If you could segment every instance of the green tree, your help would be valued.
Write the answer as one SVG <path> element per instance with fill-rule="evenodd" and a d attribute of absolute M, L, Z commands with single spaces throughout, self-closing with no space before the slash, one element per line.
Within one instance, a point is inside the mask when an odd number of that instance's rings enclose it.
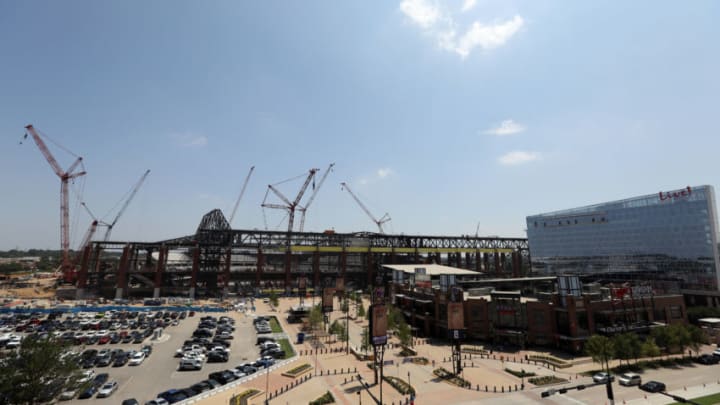
<path fill-rule="evenodd" d="M 629 364 L 629 360 L 633 359 L 637 360 L 642 354 L 642 342 L 636 333 L 624 333 L 619 335 L 615 335 L 612 339 L 612 343 L 615 350 L 615 356 L 617 359 L 624 360 Z"/>
<path fill-rule="evenodd" d="M 363 328 L 363 329 L 361 345 L 361 349 L 365 352 L 370 348 L 370 340 L 369 331 L 368 327 Z"/>
<path fill-rule="evenodd" d="M 700 349 L 702 345 L 706 343 L 706 337 L 704 332 L 698 327 L 694 325 L 687 325 L 686 328 L 689 334 L 689 347 L 698 355 Z"/>
<path fill-rule="evenodd" d="M 609 361 L 613 359 L 615 354 L 615 349 L 612 341 L 607 337 L 599 335 L 592 335 L 585 344 L 585 351 L 591 357 L 594 362 L 597 362 L 609 372 Z"/>
<path fill-rule="evenodd" d="M 323 321 L 323 315 L 320 304 L 318 304 L 312 308 L 308 317 L 309 325 L 313 332 L 317 330 L 320 325 Z"/>
<path fill-rule="evenodd" d="M 346 298 L 341 301 L 341 311 L 347 314 L 349 310 L 349 302 L 348 298 Z"/>
<path fill-rule="evenodd" d="M 679 350 L 683 358 L 685 354 L 685 349 L 692 345 L 692 341 L 691 337 L 690 332 L 684 324 L 678 324 L 673 324 L 667 327 L 674 343 L 673 347 Z"/>
<path fill-rule="evenodd" d="M 410 326 L 403 320 L 398 326 L 397 335 L 402 345 L 411 345 L 412 341 L 412 332 Z"/>
<path fill-rule="evenodd" d="M 669 351 L 675 344 L 675 340 L 674 336 L 672 336 L 668 327 L 659 327 L 651 330 L 651 336 L 654 340 L 661 350 Z"/>
<path fill-rule="evenodd" d="M 642 345 L 642 352 L 643 356 L 654 358 L 655 357 L 660 356 L 661 352 L 653 337 L 648 337 Z"/>
<path fill-rule="evenodd" d="M 366 312 L 363 304 L 361 303 L 360 303 L 357 308 L 357 317 L 360 318 L 364 317 L 366 316 Z"/>
<path fill-rule="evenodd" d="M 272 306 L 277 307 L 279 304 L 279 299 L 276 291 L 275 290 L 271 290 L 269 294 L 269 300 L 272 305 Z"/>
<path fill-rule="evenodd" d="M 12 404 L 34 404 L 45 401 L 61 392 L 65 388 L 76 384 L 80 376 L 80 372 L 77 355 L 66 355 L 66 346 L 57 340 L 53 339 L 39 339 L 30 337 L 24 339 L 16 355 L 5 358 L 0 364 L 0 391 L 7 395 L 8 402 Z"/>

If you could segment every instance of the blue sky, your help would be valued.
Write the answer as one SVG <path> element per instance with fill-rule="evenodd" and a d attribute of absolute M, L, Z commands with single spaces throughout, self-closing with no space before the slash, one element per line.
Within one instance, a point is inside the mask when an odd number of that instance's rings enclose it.
<path fill-rule="evenodd" d="M 153 171 L 112 234 L 116 240 L 159 240 L 193 233 L 203 214 L 215 207 L 230 212 L 250 165 L 256 168 L 232 226 L 264 229 L 261 205 L 267 185 L 337 163 L 307 214 L 305 230 L 365 231 L 376 228 L 338 183 L 346 180 L 375 215 L 391 214 L 388 231 L 429 234 L 473 234 L 479 221 L 482 235 L 525 236 L 525 216 L 692 185 L 716 185 L 720 80 L 720 3 L 709 1 L 678 3 L 665 1 L 603 2 L 543 1 L 401 0 L 376 2 L 98 1 L 0 1 L 0 182 L 3 198 L 0 213 L 0 249 L 59 247 L 59 181 L 32 142 L 18 143 L 28 123 L 84 158 L 87 174 L 83 198 L 99 217 L 106 214 L 148 168 Z M 78 244 L 91 219 L 83 211 L 72 211 L 74 243 Z M 269 228 L 276 230 L 283 215 L 268 211 Z M 294 195 L 300 185 L 299 181 L 279 186 L 286 195 Z M 53 148 L 64 168 L 72 162 L 72 156 Z"/>

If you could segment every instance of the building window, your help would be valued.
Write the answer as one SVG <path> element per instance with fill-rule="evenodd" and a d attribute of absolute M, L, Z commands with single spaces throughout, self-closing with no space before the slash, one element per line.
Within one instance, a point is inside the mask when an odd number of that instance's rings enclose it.
<path fill-rule="evenodd" d="M 683 317 L 681 307 L 677 305 L 672 305 L 674 306 L 670 306 L 670 315 L 672 319 L 679 319 Z"/>

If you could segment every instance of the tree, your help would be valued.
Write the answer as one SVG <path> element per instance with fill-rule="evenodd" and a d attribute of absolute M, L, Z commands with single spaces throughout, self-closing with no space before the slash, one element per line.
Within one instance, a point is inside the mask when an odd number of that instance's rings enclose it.
<path fill-rule="evenodd" d="M 642 349 L 641 349 L 643 356 L 647 357 L 651 357 L 651 358 L 659 356 L 661 353 L 660 349 L 656 343 L 654 337 L 648 337 L 642 345 Z"/>
<path fill-rule="evenodd" d="M 404 321 L 398 325 L 397 333 L 398 337 L 402 345 L 410 345 L 412 341 L 412 332 L 410 326 Z"/>
<path fill-rule="evenodd" d="M 688 331 L 690 339 L 689 340 L 689 345 L 692 350 L 696 352 L 696 355 L 698 355 L 701 346 L 706 343 L 706 337 L 704 332 L 698 327 L 694 325 L 687 325 L 686 328 Z"/>
<path fill-rule="evenodd" d="M 629 360 L 633 359 L 637 360 L 642 354 L 642 342 L 636 333 L 624 333 L 619 335 L 615 335 L 612 339 L 613 346 L 615 350 L 615 357 L 619 359 L 624 360 L 629 364 Z"/>
<path fill-rule="evenodd" d="M 346 298 L 341 301 L 341 311 L 347 314 L 349 310 L 349 302 L 347 298 Z"/>
<path fill-rule="evenodd" d="M 272 305 L 272 306 L 277 307 L 279 304 L 279 299 L 276 291 L 275 290 L 271 290 L 269 296 L 269 300 Z"/>
<path fill-rule="evenodd" d="M 318 329 L 318 327 L 323 321 L 323 315 L 320 304 L 318 304 L 311 309 L 308 319 L 310 327 L 313 332 Z"/>
<path fill-rule="evenodd" d="M 684 357 L 685 353 L 685 349 L 692 344 L 691 336 L 689 331 L 684 324 L 673 324 L 667 327 L 672 338 L 674 344 L 673 348 L 674 347 L 680 350 L 682 357 Z"/>
<path fill-rule="evenodd" d="M 364 308 L 364 306 L 361 301 L 357 308 L 357 317 L 360 318 L 364 317 L 366 316 L 366 312 Z"/>
<path fill-rule="evenodd" d="M 77 355 L 66 355 L 66 346 L 59 341 L 52 338 L 48 339 L 40 339 L 32 337 L 27 337 L 22 342 L 16 356 L 7 358 L 0 362 L 0 391 L 6 395 L 7 402 L 14 404 L 33 404 L 47 401 L 49 397 L 56 395 L 66 387 L 74 385 L 80 377 L 80 371 Z"/>
<path fill-rule="evenodd" d="M 363 329 L 361 345 L 361 349 L 365 352 L 370 348 L 370 342 L 369 331 L 368 327 L 364 327 Z"/>
<path fill-rule="evenodd" d="M 609 361 L 613 359 L 615 354 L 615 349 L 612 341 L 607 337 L 599 335 L 592 335 L 585 344 L 585 351 L 591 357 L 594 362 L 597 362 L 609 372 Z"/>

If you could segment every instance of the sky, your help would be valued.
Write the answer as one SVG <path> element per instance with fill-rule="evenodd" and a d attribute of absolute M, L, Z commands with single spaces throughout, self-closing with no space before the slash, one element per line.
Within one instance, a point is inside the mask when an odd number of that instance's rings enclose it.
<path fill-rule="evenodd" d="M 262 202 L 281 203 L 275 195 L 264 199 L 269 185 L 295 178 L 276 187 L 292 201 L 310 168 L 318 168 L 316 185 L 331 163 L 336 163 L 307 212 L 305 231 L 374 231 L 378 228 L 339 184 L 346 181 L 377 219 L 387 212 L 386 232 L 411 234 L 525 237 L 525 216 L 703 184 L 716 186 L 720 95 L 720 3 L 708 0 L 679 3 L 667 1 L 600 2 L 596 1 L 445 0 L 249 2 L 227 1 L 21 1 L 0 0 L 0 237 L 0 249 L 56 248 L 60 247 L 59 180 L 30 138 L 21 143 L 25 125 L 31 124 L 59 146 L 47 144 L 64 169 L 82 155 L 87 175 L 75 182 L 71 196 L 71 246 L 77 247 L 92 219 L 77 203 L 83 200 L 99 219 L 111 222 L 119 203 L 148 168 L 152 171 L 112 231 L 113 240 L 155 241 L 193 234 L 203 214 L 218 207 L 229 217 L 250 166 L 256 166 L 232 224 L 237 229 L 286 229 L 282 211 L 261 208 Z"/>

